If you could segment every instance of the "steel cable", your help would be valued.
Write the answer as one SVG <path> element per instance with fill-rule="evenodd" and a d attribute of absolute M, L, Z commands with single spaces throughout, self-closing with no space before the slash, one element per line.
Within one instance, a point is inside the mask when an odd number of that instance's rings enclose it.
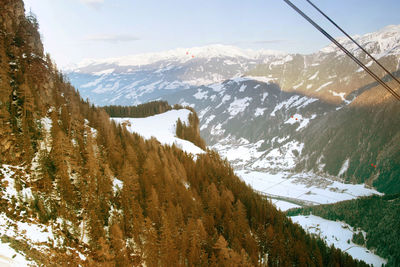
<path fill-rule="evenodd" d="M 295 5 L 290 1 L 288 0 L 282 0 L 285 2 L 304 18 L 318 30 L 337 46 L 347 55 L 354 61 L 362 68 L 380 84 L 387 90 L 399 101 L 400 101 L 400 95 L 398 94 L 389 86 L 383 81 L 373 72 L 359 60 L 350 52 L 334 38 L 321 27 L 314 21 L 303 12 Z"/>
<path fill-rule="evenodd" d="M 327 15 L 321 10 L 312 2 L 309 0 L 305 0 L 312 6 L 329 21 L 347 37 L 355 44 L 365 53 L 379 66 L 394 80 L 400 85 L 400 81 L 388 70 L 377 60 L 365 49 L 356 41 L 345 31 L 338 25 Z"/>

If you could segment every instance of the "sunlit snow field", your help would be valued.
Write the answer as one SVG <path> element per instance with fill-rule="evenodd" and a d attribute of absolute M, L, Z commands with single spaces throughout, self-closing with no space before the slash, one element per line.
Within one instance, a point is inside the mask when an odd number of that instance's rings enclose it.
<path fill-rule="evenodd" d="M 380 193 L 374 189 L 368 188 L 363 184 L 346 184 L 338 181 L 334 181 L 328 178 L 322 177 L 311 173 L 291 174 L 287 172 L 281 172 L 274 174 L 263 172 L 244 170 L 235 171 L 239 176 L 254 189 L 258 191 L 274 197 L 275 196 L 292 198 L 307 202 L 314 205 L 334 203 L 340 201 L 354 199 L 361 196 L 367 196 Z"/>
<path fill-rule="evenodd" d="M 144 118 L 113 118 L 111 119 L 120 124 L 124 123 L 128 131 L 137 133 L 147 140 L 153 137 L 163 144 L 170 145 L 174 144 L 183 150 L 189 153 L 195 154 L 199 154 L 204 153 L 204 151 L 190 142 L 176 137 L 176 125 L 178 118 L 184 123 L 188 124 L 188 117 L 191 111 L 184 109 L 178 110 L 171 110 L 164 113 Z"/>
<path fill-rule="evenodd" d="M 339 248 L 349 254 L 354 258 L 365 261 L 365 262 L 374 266 L 381 266 L 382 264 L 386 264 L 386 260 L 374 254 L 366 248 L 362 246 L 355 244 L 351 241 L 354 230 L 351 226 L 343 222 L 327 220 L 317 216 L 312 215 L 304 216 L 300 215 L 298 216 L 291 217 L 292 221 L 300 225 L 308 232 L 312 234 L 317 234 L 326 241 L 328 245 L 333 245 L 337 248 Z"/>

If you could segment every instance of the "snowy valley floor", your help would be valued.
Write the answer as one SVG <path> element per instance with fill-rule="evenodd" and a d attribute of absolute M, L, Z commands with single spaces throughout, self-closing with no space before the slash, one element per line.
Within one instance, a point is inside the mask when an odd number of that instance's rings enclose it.
<path fill-rule="evenodd" d="M 298 216 L 291 217 L 292 221 L 299 224 L 309 233 L 318 235 L 326 241 L 329 245 L 333 244 L 336 248 L 340 248 L 341 250 L 346 252 L 354 258 L 365 261 L 367 263 L 377 267 L 387 263 L 386 260 L 374 254 L 366 248 L 362 246 L 355 244 L 351 241 L 354 230 L 351 226 L 343 222 L 327 220 L 317 216 L 312 215 L 304 216 L 300 215 Z"/>
<path fill-rule="evenodd" d="M 347 184 L 314 174 L 308 173 L 293 174 L 286 172 L 279 172 L 275 174 L 264 172 L 245 170 L 237 170 L 236 173 L 248 184 L 257 191 L 273 199 L 273 203 L 276 203 L 277 207 L 284 211 L 290 208 L 306 205 L 328 204 L 346 200 L 354 199 L 361 196 L 367 196 L 380 193 L 374 189 L 368 188 L 363 184 Z"/>
<path fill-rule="evenodd" d="M 346 184 L 342 182 L 333 180 L 310 173 L 293 174 L 286 172 L 279 172 L 275 174 L 264 172 L 245 170 L 237 170 L 236 174 L 256 191 L 271 199 L 272 203 L 279 209 L 283 211 L 293 208 L 309 205 L 328 204 L 337 202 L 380 193 L 374 189 L 368 188 L 363 184 Z M 318 235 L 326 241 L 329 246 L 333 244 L 336 247 L 346 252 L 356 259 L 360 259 L 374 266 L 379 266 L 386 263 L 386 260 L 376 255 L 365 247 L 354 244 L 351 240 L 354 230 L 352 227 L 343 222 L 333 221 L 328 220 L 312 215 L 307 216 L 297 216 L 291 217 L 292 221 L 299 224 L 309 233 Z"/>

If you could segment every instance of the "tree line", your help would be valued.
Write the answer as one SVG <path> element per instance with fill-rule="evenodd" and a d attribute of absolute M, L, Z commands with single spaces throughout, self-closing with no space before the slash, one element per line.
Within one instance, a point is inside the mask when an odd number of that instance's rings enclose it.
<path fill-rule="evenodd" d="M 22 167 L 14 175 L 17 185 L 18 197 L 9 202 L 0 193 L 0 212 L 17 221 L 34 221 L 49 225 L 57 226 L 54 235 L 62 238 L 62 244 L 44 243 L 40 251 L 30 247 L 29 242 L 13 239 L 5 234 L 1 237 L 40 265 L 121 266 L 141 265 L 152 266 L 367 266 L 335 248 L 327 246 L 322 240 L 312 237 L 275 208 L 270 202 L 257 194 L 235 175 L 228 162 L 211 150 L 195 158 L 174 146 L 162 146 L 154 139 L 146 140 L 112 121 L 104 109 L 97 107 L 82 99 L 77 91 L 57 69 L 49 56 L 45 57 L 39 47 L 40 37 L 34 25 L 24 17 L 15 18 L 14 4 L 24 5 L 21 0 L 0 0 L 5 9 L 0 9 L 0 113 L 1 163 Z M 21 191 L 24 186 L 31 189 L 33 198 L 22 197 Z M 198 117 L 193 113 L 191 120 L 198 130 Z M 48 132 L 43 122 L 44 118 L 52 122 Z M 115 178 L 122 182 L 122 186 L 115 186 Z M 82 259 L 76 251 L 87 257 Z M 157 104 L 161 111 L 164 104 Z M 16 43 L 15 36 L 21 37 Z M 183 129 L 181 135 L 187 135 Z"/>
<path fill-rule="evenodd" d="M 119 117 L 124 118 L 128 117 L 133 118 L 142 118 L 159 114 L 163 113 L 172 109 L 172 108 L 167 101 L 154 101 L 134 106 L 127 106 L 115 105 L 103 106 L 102 108 L 108 113 L 110 117 Z"/>

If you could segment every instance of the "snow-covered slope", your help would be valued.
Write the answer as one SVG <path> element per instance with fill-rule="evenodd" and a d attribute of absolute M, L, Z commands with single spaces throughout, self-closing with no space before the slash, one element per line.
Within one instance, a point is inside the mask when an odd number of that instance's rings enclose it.
<path fill-rule="evenodd" d="M 362 87 L 375 82 L 368 74 L 333 44 L 328 46 L 312 54 L 306 55 L 292 55 L 283 64 L 278 61 L 271 61 L 265 64 L 261 64 L 248 73 L 254 76 L 274 77 L 284 91 L 301 93 L 311 97 L 314 97 L 337 104 L 342 103 L 351 103 L 359 95 L 363 93 Z M 382 64 L 390 71 L 395 72 L 400 69 L 400 25 L 390 25 L 378 31 L 360 36 L 354 36 L 355 40 L 375 57 Z M 384 77 L 388 75 L 370 58 L 359 48 L 348 39 L 342 37 L 337 40 L 368 67 L 379 77 Z"/>
<path fill-rule="evenodd" d="M 400 25 L 389 25 L 376 32 L 366 34 L 361 36 L 359 35 L 353 36 L 353 38 L 375 57 L 379 59 L 380 58 L 391 54 L 394 55 L 400 54 Z M 338 38 L 338 40 L 341 44 L 354 54 L 359 55 L 363 53 L 352 41 L 345 37 Z M 323 53 L 335 53 L 343 55 L 343 53 L 336 45 L 332 44 L 320 50 Z"/>
<path fill-rule="evenodd" d="M 327 220 L 317 216 L 311 215 L 304 216 L 302 215 L 291 217 L 292 221 L 300 225 L 308 232 L 312 234 L 316 234 L 326 241 L 329 246 L 333 244 L 336 248 L 340 248 L 341 250 L 346 252 L 356 259 L 362 260 L 369 264 L 371 264 L 376 267 L 379 267 L 385 264 L 388 261 L 374 254 L 365 247 L 353 243 L 352 240 L 353 233 L 358 232 L 358 230 L 354 229 L 349 225 L 343 222 Z M 365 231 L 363 234 L 365 235 Z"/>
<path fill-rule="evenodd" d="M 188 124 L 188 117 L 191 111 L 184 109 L 178 110 L 171 110 L 164 113 L 144 118 L 113 118 L 111 119 L 125 126 L 130 132 L 134 132 L 140 135 L 146 139 L 149 139 L 153 137 L 163 144 L 170 145 L 170 146 L 174 144 L 186 152 L 196 155 L 205 152 L 203 150 L 192 143 L 186 140 L 181 139 L 176 137 L 175 133 L 176 131 L 176 124 L 179 118 L 184 123 Z"/>
<path fill-rule="evenodd" d="M 31 263 L 33 266 L 33 262 L 30 262 L 26 260 L 25 256 L 11 248 L 8 243 L 1 243 L 1 240 L 0 243 L 0 266 L 3 267 L 18 267 L 29 266 Z"/>

